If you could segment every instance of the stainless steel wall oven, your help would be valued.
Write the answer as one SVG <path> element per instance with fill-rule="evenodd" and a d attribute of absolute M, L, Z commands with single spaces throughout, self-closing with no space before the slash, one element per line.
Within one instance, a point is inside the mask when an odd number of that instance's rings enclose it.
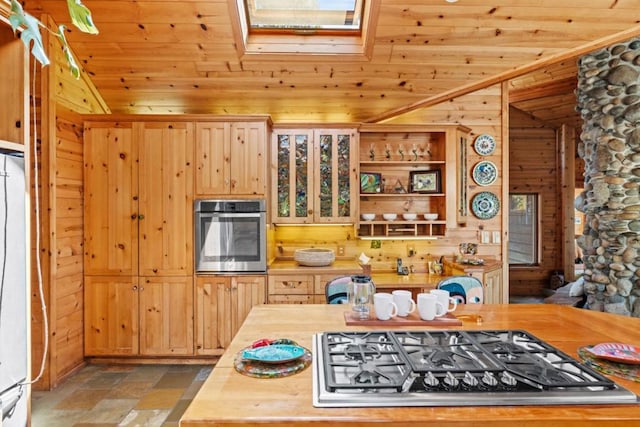
<path fill-rule="evenodd" d="M 265 200 L 196 200 L 194 204 L 195 244 L 195 260 L 197 272 L 218 273 L 244 273 L 249 272 L 262 273 L 266 272 L 266 217 Z"/>

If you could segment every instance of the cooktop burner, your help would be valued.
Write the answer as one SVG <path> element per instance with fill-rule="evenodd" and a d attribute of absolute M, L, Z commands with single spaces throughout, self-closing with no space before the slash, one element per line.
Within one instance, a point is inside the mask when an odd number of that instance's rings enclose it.
<path fill-rule="evenodd" d="M 389 406 L 449 406 L 638 403 L 637 396 L 543 341 L 523 330 L 457 331 L 381 331 L 359 332 L 327 332 L 315 335 L 313 345 L 314 406 L 323 407 Z"/>

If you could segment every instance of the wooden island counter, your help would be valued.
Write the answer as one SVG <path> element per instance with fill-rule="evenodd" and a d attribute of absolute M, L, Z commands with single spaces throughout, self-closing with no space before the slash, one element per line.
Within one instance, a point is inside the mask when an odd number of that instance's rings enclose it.
<path fill-rule="evenodd" d="M 418 425 L 422 424 L 440 427 L 485 426 L 503 427 L 548 426 L 560 427 L 585 426 L 640 426 L 640 404 L 602 405 L 497 406 L 364 408 L 317 408 L 312 405 L 312 367 L 292 376 L 274 379 L 258 379 L 242 375 L 234 370 L 233 360 L 237 353 L 260 338 L 290 338 L 311 350 L 313 334 L 326 331 L 385 329 L 395 329 L 345 325 L 343 314 L 346 306 L 317 304 L 313 305 L 267 305 L 254 307 L 236 336 L 179 422 L 182 427 L 256 425 L 260 424 L 301 426 L 308 425 L 345 425 L 354 426 L 376 423 L 394 426 Z M 579 347 L 605 342 L 623 342 L 640 346 L 640 319 L 549 304 L 526 305 L 463 305 L 455 313 L 464 323 L 456 329 L 523 329 L 539 337 L 575 358 Z M 618 384 L 640 395 L 640 383 L 610 376 Z M 401 329 L 426 329 L 430 327 L 405 327 Z M 477 316 L 481 316 L 482 323 L 477 322 Z"/>

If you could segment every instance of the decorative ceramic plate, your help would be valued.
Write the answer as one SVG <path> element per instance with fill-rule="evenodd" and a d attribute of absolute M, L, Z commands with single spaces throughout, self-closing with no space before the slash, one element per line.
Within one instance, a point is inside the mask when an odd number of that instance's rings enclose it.
<path fill-rule="evenodd" d="M 606 360 L 595 356 L 591 350 L 594 346 L 587 346 L 583 347 L 579 347 L 577 351 L 578 355 L 583 363 L 596 370 L 607 375 L 612 375 L 616 376 L 637 382 L 640 382 L 640 365 L 636 364 L 622 363 Z"/>
<path fill-rule="evenodd" d="M 247 349 L 242 352 L 242 358 L 248 360 L 256 361 L 264 363 L 283 363 L 292 361 L 301 357 L 305 354 L 305 350 L 303 347 L 296 345 L 277 344 L 275 345 L 269 345 L 251 349 Z"/>
<path fill-rule="evenodd" d="M 493 154 L 495 150 L 496 146 L 495 140 L 492 135 L 486 134 L 482 134 L 475 138 L 474 145 L 474 150 L 479 154 L 484 156 Z"/>
<path fill-rule="evenodd" d="M 472 210 L 475 216 L 481 219 L 490 219 L 494 217 L 498 214 L 500 207 L 500 203 L 498 197 L 494 193 L 490 192 L 480 192 L 473 197 L 472 202 Z"/>
<path fill-rule="evenodd" d="M 640 349 L 630 344 L 614 343 L 602 343 L 591 347 L 587 347 L 587 350 L 597 358 L 623 363 L 634 364 L 640 364 Z"/>
<path fill-rule="evenodd" d="M 489 161 L 481 161 L 475 165 L 472 171 L 472 176 L 474 180 L 478 185 L 482 186 L 486 186 L 490 185 L 496 181 L 498 175 L 497 168 L 495 164 Z"/>

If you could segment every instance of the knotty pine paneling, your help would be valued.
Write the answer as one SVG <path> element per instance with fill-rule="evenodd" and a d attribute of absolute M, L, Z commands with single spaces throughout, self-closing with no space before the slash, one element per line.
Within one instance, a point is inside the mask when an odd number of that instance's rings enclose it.
<path fill-rule="evenodd" d="M 510 154 L 510 177 L 509 192 L 535 193 L 540 195 L 539 213 L 540 217 L 541 249 L 540 247 L 541 258 L 538 266 L 509 268 L 511 295 L 542 295 L 544 289 L 548 288 L 549 278 L 552 272 L 562 268 L 561 237 L 561 221 L 559 201 L 560 192 L 558 154 L 555 129 L 515 108 L 510 108 Z"/>
<path fill-rule="evenodd" d="M 33 385 L 34 389 L 47 390 L 55 387 L 63 379 L 84 363 L 83 340 L 83 285 L 82 281 L 83 265 L 82 259 L 83 245 L 83 146 L 82 137 L 83 121 L 79 113 L 108 113 L 109 109 L 83 70 L 78 80 L 71 76 L 57 39 L 44 31 L 43 40 L 52 63 L 47 67 L 38 69 L 35 79 L 35 103 L 36 127 L 39 144 L 37 162 L 39 169 L 40 243 L 44 297 L 48 308 L 49 336 L 48 354 L 42 379 Z M 41 309 L 36 261 L 35 212 L 32 216 L 32 300 L 32 371 L 34 376 L 38 374 L 44 350 L 44 327 Z M 43 21 L 53 26 L 49 17 L 43 16 Z M 32 187 L 32 206 L 35 206 L 35 193 Z"/>
<path fill-rule="evenodd" d="M 501 198 L 502 188 L 502 170 L 501 109 L 501 100 L 502 92 L 499 84 L 494 86 L 459 97 L 449 101 L 407 113 L 392 120 L 388 123 L 459 123 L 472 129 L 467 142 L 467 163 L 465 167 L 467 175 L 468 191 L 468 203 L 469 213 L 466 227 L 461 227 L 449 230 L 447 239 L 440 239 L 430 247 L 431 253 L 453 256 L 458 253 L 458 244 L 462 242 L 479 243 L 478 250 L 479 256 L 492 257 L 498 259 L 506 259 L 506 254 L 502 254 L 501 245 L 496 243 L 480 244 L 480 238 L 478 230 L 483 229 L 490 232 L 495 231 L 503 232 L 501 224 L 505 201 Z M 473 196 L 480 191 L 490 191 L 499 196 L 502 206 L 500 214 L 489 220 L 480 220 L 471 213 L 471 201 Z M 476 185 L 471 176 L 471 171 L 475 164 L 483 160 L 490 160 L 497 166 L 499 176 L 495 183 L 489 186 L 483 187 Z M 472 149 L 474 139 L 480 134 L 491 134 L 496 140 L 496 150 L 491 156 L 480 156 Z M 406 253 L 406 248 L 399 252 Z"/>

